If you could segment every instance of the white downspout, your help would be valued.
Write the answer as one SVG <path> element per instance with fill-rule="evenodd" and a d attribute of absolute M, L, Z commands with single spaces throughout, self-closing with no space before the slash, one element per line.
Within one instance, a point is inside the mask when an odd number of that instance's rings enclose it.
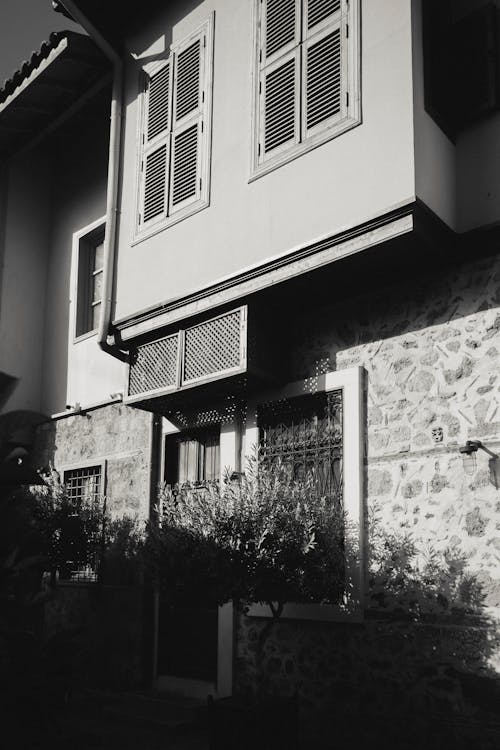
<path fill-rule="evenodd" d="M 98 343 L 101 349 L 123 361 L 127 361 L 127 355 L 114 344 L 107 342 L 111 327 L 116 251 L 116 234 L 118 210 L 118 200 L 122 122 L 123 88 L 123 64 L 121 56 L 90 22 L 72 0 L 60 0 L 60 4 L 64 6 L 75 22 L 79 23 L 113 64 L 113 82 L 110 121 L 110 129 L 107 188 L 106 223 L 104 246 L 103 283 L 103 294 L 98 335 Z"/>

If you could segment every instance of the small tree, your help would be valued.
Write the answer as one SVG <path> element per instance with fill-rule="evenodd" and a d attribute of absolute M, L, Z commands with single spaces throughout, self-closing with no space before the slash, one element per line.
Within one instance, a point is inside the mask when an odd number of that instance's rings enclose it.
<path fill-rule="evenodd" d="M 233 481 L 228 475 L 223 484 L 209 483 L 198 486 L 187 484 L 172 489 L 163 487 L 160 492 L 157 520 L 149 525 L 147 549 L 158 585 L 164 597 L 173 604 L 185 604 L 192 601 L 221 605 L 231 600 L 238 610 L 245 613 L 253 602 L 268 604 L 272 618 L 262 630 L 258 650 L 258 660 L 262 657 L 264 644 L 275 621 L 281 616 L 285 602 L 339 602 L 345 586 L 344 513 L 332 497 L 317 497 L 315 477 L 311 475 L 298 479 L 293 477 L 289 467 L 280 461 L 269 463 L 256 453 L 249 461 L 245 475 Z"/>

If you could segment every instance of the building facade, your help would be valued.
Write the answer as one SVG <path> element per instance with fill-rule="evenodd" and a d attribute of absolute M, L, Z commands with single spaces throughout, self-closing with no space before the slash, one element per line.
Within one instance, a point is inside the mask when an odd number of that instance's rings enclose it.
<path fill-rule="evenodd" d="M 158 484 L 218 478 L 226 469 L 241 472 L 254 446 L 266 440 L 296 464 L 310 465 L 303 434 L 320 435 L 321 425 L 337 425 L 341 449 L 322 458 L 327 481 L 335 483 L 352 526 L 358 555 L 346 564 L 350 595 L 342 605 L 290 605 L 266 659 L 276 685 L 297 690 L 306 705 L 341 706 L 362 683 L 375 716 L 382 712 L 380 697 L 408 695 L 421 706 L 445 705 L 456 714 L 482 711 L 466 691 L 471 679 L 495 686 L 499 667 L 497 615 L 500 598 L 500 500 L 496 461 L 499 445 L 500 274 L 497 242 L 500 178 L 494 164 L 500 125 L 496 2 L 445 2 L 437 9 L 423 0 L 329 0 L 231 0 L 142 4 L 141 13 L 70 0 L 59 3 L 91 36 L 54 38 L 3 91 L 0 120 L 5 132 L 3 181 L 0 359 L 5 382 L 3 411 L 30 409 L 44 414 L 31 457 L 40 467 L 52 464 L 66 481 L 85 488 L 98 480 L 113 517 L 149 517 Z M 256 637 L 268 612 L 258 606 L 236 623 L 230 608 L 197 616 L 198 629 L 176 655 L 171 647 L 187 624 L 181 612 L 173 625 L 157 603 L 155 612 L 134 611 L 144 632 L 136 641 L 124 639 L 124 651 L 146 652 L 157 685 L 192 695 L 225 694 L 252 687 Z M 42 128 L 36 118 L 51 86 L 57 88 Z M 75 600 L 86 596 L 75 580 L 67 586 Z"/>

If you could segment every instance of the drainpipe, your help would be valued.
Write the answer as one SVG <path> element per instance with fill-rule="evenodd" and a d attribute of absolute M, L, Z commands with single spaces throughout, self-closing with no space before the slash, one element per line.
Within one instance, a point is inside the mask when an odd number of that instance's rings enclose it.
<path fill-rule="evenodd" d="M 103 283 L 103 294 L 98 335 L 98 344 L 102 350 L 123 361 L 128 361 L 128 355 L 114 343 L 109 343 L 108 338 L 111 332 L 113 292 L 116 254 L 116 234 L 118 210 L 118 198 L 122 121 L 123 77 L 123 64 L 121 56 L 93 25 L 76 5 L 73 0 L 58 0 L 75 22 L 79 23 L 113 64 L 113 83 L 110 122 L 110 137 L 108 167 L 107 188 L 106 226 L 104 246 Z"/>

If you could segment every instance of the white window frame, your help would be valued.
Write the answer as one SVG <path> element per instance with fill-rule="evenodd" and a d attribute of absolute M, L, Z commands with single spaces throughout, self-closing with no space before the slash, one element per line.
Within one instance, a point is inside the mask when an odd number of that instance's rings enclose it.
<path fill-rule="evenodd" d="M 216 13 L 212 12 L 207 20 L 186 37 L 172 45 L 163 60 L 144 65 L 140 71 L 138 87 L 138 107 L 136 149 L 135 206 L 133 246 L 209 206 L 210 202 L 212 121 L 213 75 L 214 17 Z M 201 84 L 204 94 L 204 99 L 201 105 L 203 125 L 203 131 L 200 135 L 198 156 L 201 184 L 198 197 L 187 201 L 185 205 L 171 209 L 171 183 L 173 156 L 173 136 L 176 129 L 173 122 L 174 82 L 174 57 L 203 34 L 206 45 L 204 64 L 201 73 Z M 168 136 L 166 136 L 167 150 L 167 185 L 165 195 L 165 212 L 144 226 L 139 220 L 142 209 L 144 182 L 142 175 L 142 166 L 145 150 L 144 139 L 147 123 L 146 119 L 147 99 L 145 87 L 145 81 L 168 63 L 170 67 L 169 75 L 170 79 L 169 107 L 170 111 Z M 185 120 L 189 121 L 190 115 Z"/>
<path fill-rule="evenodd" d="M 78 333 L 79 328 L 80 312 L 79 307 L 81 300 L 81 296 L 82 284 L 87 284 L 89 279 L 82 279 L 80 274 L 81 268 L 80 257 L 81 259 L 81 252 L 86 252 L 85 244 L 95 235 L 101 232 L 105 233 L 106 225 L 106 217 L 103 216 L 73 234 L 71 269 L 71 273 L 70 316 L 70 327 L 69 334 L 70 344 L 76 344 L 97 335 L 98 329 L 96 328 L 83 333 Z"/>
<path fill-rule="evenodd" d="M 340 604 L 286 603 L 281 618 L 326 621 L 363 621 L 365 568 L 364 489 L 364 371 L 360 366 L 290 383 L 279 389 L 260 394 L 249 401 L 248 405 L 244 444 L 245 455 L 250 458 L 259 442 L 259 428 L 257 416 L 259 404 L 276 400 L 289 399 L 316 393 L 342 390 L 343 399 L 343 475 L 344 485 L 343 500 L 349 537 L 349 554 L 346 560 L 345 600 Z M 249 615 L 255 617 L 271 617 L 269 605 L 256 603 L 251 606 Z"/>
<path fill-rule="evenodd" d="M 306 27 L 305 10 L 306 0 L 299 0 L 299 5 L 302 9 L 299 25 L 301 32 L 298 48 L 300 55 L 298 76 L 300 83 L 296 96 L 299 113 L 298 120 L 300 131 L 298 142 L 291 145 L 280 147 L 267 158 L 259 153 L 259 144 L 263 143 L 262 131 L 263 125 L 260 110 L 260 84 L 264 68 L 260 63 L 260 29 L 262 0 L 254 0 L 254 45 L 252 111 L 252 141 L 250 174 L 249 183 L 349 130 L 361 123 L 361 15 L 360 0 L 348 0 L 347 12 L 341 17 L 341 29 L 342 39 L 346 38 L 348 26 L 348 44 L 342 43 L 341 48 L 344 84 L 342 94 L 349 93 L 349 104 L 342 100 L 341 114 L 314 127 L 312 133 L 306 137 L 305 114 L 302 107 L 305 71 L 304 56 L 301 51 L 319 39 L 329 26 L 321 22 L 312 34 L 307 34 Z M 268 64 L 282 59 L 289 52 L 290 44 L 278 54 L 271 56 Z"/>

